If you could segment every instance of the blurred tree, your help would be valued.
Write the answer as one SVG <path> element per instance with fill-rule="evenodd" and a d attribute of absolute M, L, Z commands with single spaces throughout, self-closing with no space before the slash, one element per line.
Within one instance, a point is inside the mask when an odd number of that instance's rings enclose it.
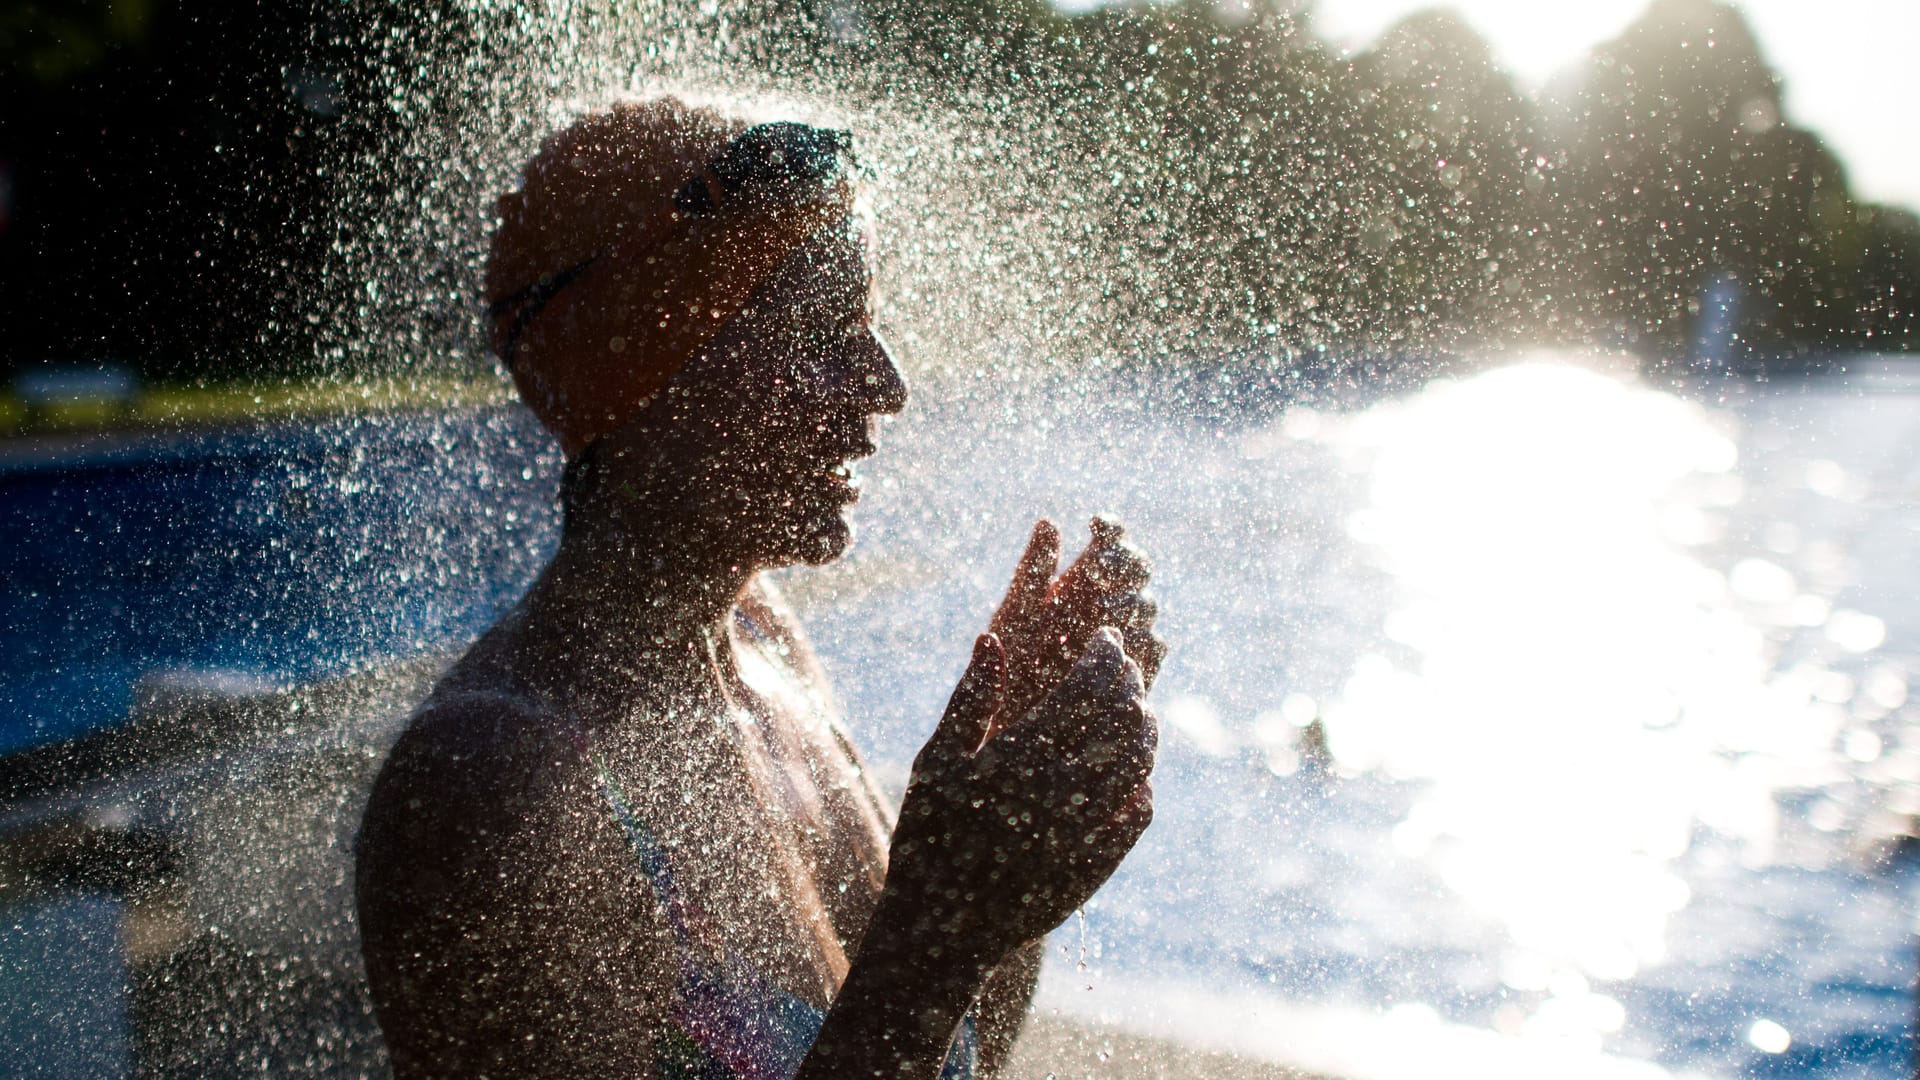
<path fill-rule="evenodd" d="M 1432 325 L 1483 334 L 1497 333 L 1517 323 L 1530 267 L 1540 260 L 1540 166 L 1546 163 L 1532 108 L 1494 63 L 1490 47 L 1461 19 L 1448 12 L 1431 11 L 1410 16 L 1388 30 L 1356 64 L 1367 130 L 1376 165 L 1386 174 L 1361 226 L 1363 245 L 1376 262 L 1370 290 L 1413 326 Z"/>
<path fill-rule="evenodd" d="M 1885 207 L 1866 207 L 1859 214 L 1862 238 L 1861 260 L 1855 297 L 1857 341 L 1868 348 L 1913 350 L 1920 347 L 1920 216 L 1908 210 Z"/>
<path fill-rule="evenodd" d="M 1340 295 L 1356 240 L 1339 190 L 1351 174 L 1351 98 L 1339 85 L 1346 73 L 1316 48 L 1302 45 L 1291 17 L 1277 11 L 1251 12 L 1198 0 L 1156 7 L 1105 10 L 1080 19 L 1108 100 L 1122 102 L 1101 156 L 1109 175 L 1090 177 L 1095 189 L 1110 192 L 1109 241 L 1120 246 L 1130 309 L 1166 326 L 1184 327 L 1202 349 L 1234 348 L 1269 341 L 1284 327 L 1294 340 L 1336 335 L 1353 315 L 1325 302 Z"/>
<path fill-rule="evenodd" d="M 1744 19 L 1734 8 L 1714 0 L 1658 0 L 1616 40 L 1598 48 L 1560 108 L 1570 175 L 1555 209 L 1559 234 L 1572 240 L 1555 274 L 1585 333 L 1613 337 L 1663 356 L 1683 359 L 1691 348 L 1703 290 L 1713 281 L 1727 281 L 1739 296 L 1737 330 L 1746 351 L 1775 352 L 1790 344 L 1831 347 L 1851 329 L 1850 273 L 1858 264 L 1853 207 L 1838 162 L 1814 136 L 1783 121 L 1780 81 L 1768 68 Z"/>
<path fill-rule="evenodd" d="M 1042 184 L 1094 194 L 1103 214 L 1101 275 L 1114 308 L 1190 344 L 1232 349 L 1265 341 L 1300 347 L 1418 353 L 1469 339 L 1537 337 L 1634 347 L 1673 358 L 1693 347 L 1705 290 L 1727 286 L 1739 293 L 1737 342 L 1757 354 L 1849 347 L 1874 323 L 1879 343 L 1908 321 L 1909 238 L 1889 218 L 1855 208 L 1839 164 L 1814 135 L 1783 122 L 1780 86 L 1738 10 L 1718 0 L 1657 0 L 1617 39 L 1601 46 L 1543 106 L 1523 97 L 1470 26 L 1444 11 L 1410 15 L 1349 65 L 1309 35 L 1302 5 L 1198 0 L 1106 4 L 1069 18 L 1037 0 L 827 0 L 814 14 L 820 27 L 856 27 L 869 62 L 907 64 L 985 124 L 1018 116 L 1021 137 L 1056 140 Z"/>

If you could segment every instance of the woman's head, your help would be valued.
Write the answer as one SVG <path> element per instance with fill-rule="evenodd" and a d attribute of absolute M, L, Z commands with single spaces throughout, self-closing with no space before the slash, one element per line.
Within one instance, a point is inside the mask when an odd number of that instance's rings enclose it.
<path fill-rule="evenodd" d="M 843 550 L 849 534 L 840 514 L 855 494 L 838 466 L 869 451 L 868 419 L 901 408 L 905 386 L 870 325 L 868 256 L 847 170 L 848 135 L 792 123 L 753 124 L 666 98 L 585 116 L 548 139 L 527 167 L 523 189 L 504 197 L 487 273 L 495 342 L 526 400 L 575 463 L 592 447 L 596 475 L 646 471 L 653 482 L 670 482 L 682 512 L 764 548 L 740 556 L 763 561 L 821 561 Z"/>

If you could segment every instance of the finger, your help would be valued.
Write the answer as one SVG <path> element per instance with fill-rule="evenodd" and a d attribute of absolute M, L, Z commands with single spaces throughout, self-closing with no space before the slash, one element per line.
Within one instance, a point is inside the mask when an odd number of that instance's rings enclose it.
<path fill-rule="evenodd" d="M 1109 513 L 1100 513 L 1089 520 L 1090 541 L 1062 576 L 1062 586 L 1066 585 L 1073 580 L 1097 575 L 1096 565 L 1102 551 L 1109 546 L 1123 542 L 1125 533 L 1124 528 L 1115 516 Z"/>
<path fill-rule="evenodd" d="M 1027 547 L 1014 567 L 1014 579 L 1006 587 L 1006 594 L 993 615 L 993 630 L 1012 645 L 1017 653 L 1024 653 L 1021 643 L 1046 614 L 1046 596 L 1060 564 L 1060 529 L 1044 518 L 1033 523 L 1033 532 L 1027 536 Z"/>
<path fill-rule="evenodd" d="M 1145 707 L 1143 678 L 1137 664 L 1127 658 L 1118 631 L 1103 626 L 1093 634 L 1083 653 L 1045 701 L 1025 715 L 1018 730 L 1050 747 L 1049 753 L 1072 771 L 1091 777 L 1086 781 L 1101 786 L 1103 796 L 1110 795 L 1110 764 L 1137 756 L 1137 734 Z M 1138 772 L 1132 764 L 1122 764 L 1121 773 Z"/>
<path fill-rule="evenodd" d="M 1139 667 L 1144 688 L 1151 689 L 1167 652 L 1167 646 L 1164 640 L 1147 628 L 1131 628 L 1123 631 L 1123 640 L 1127 654 Z"/>
<path fill-rule="evenodd" d="M 1157 598 L 1148 591 L 1126 591 L 1104 596 L 1099 603 L 1103 623 L 1125 631 L 1135 629 L 1150 629 L 1157 618 L 1158 610 Z"/>
<path fill-rule="evenodd" d="M 1146 706 L 1143 673 L 1116 643 L 1119 635 L 1111 627 L 1102 627 L 1058 693 L 1056 708 L 1050 710 L 1044 734 L 1066 761 L 1082 765 L 1081 780 L 1101 802 L 1119 798 L 1151 772 L 1158 741 L 1158 723 Z"/>
<path fill-rule="evenodd" d="M 1122 643 L 1120 680 L 1123 685 L 1123 692 L 1127 697 L 1144 702 L 1145 685 L 1143 673 L 1138 664 L 1124 649 L 1124 637 L 1119 629 L 1109 626 L 1104 626 L 1100 629 Z"/>
<path fill-rule="evenodd" d="M 1157 753 L 1159 737 L 1159 722 L 1157 716 L 1152 710 L 1143 706 L 1140 727 L 1136 736 L 1141 769 L 1140 782 L 1144 783 L 1157 762 Z"/>
<path fill-rule="evenodd" d="M 1060 528 L 1043 518 L 1033 524 L 1033 532 L 1027 536 L 1027 550 L 1020 555 L 1020 565 L 1014 568 L 1014 580 L 1006 588 L 1006 603 L 1001 607 L 1017 607 L 1023 611 L 1038 611 L 1046 597 L 1046 588 L 1054 579 L 1054 571 L 1060 568 Z"/>
<path fill-rule="evenodd" d="M 988 735 L 1003 693 L 1006 676 L 1006 662 L 1004 648 L 996 635 L 988 633 L 977 638 L 969 666 L 959 681 L 939 724 L 923 752 L 946 758 L 964 757 L 976 751 Z"/>
<path fill-rule="evenodd" d="M 1150 783 L 1142 781 L 1109 819 L 1079 837 L 1077 848 L 1068 855 L 1089 873 L 1091 880 L 1084 881 L 1082 886 L 1091 892 L 1103 885 L 1132 849 L 1153 819 L 1152 791 Z"/>
<path fill-rule="evenodd" d="M 1149 777 L 1155 764 L 1158 741 L 1158 721 L 1140 698 L 1132 698 L 1107 713 L 1103 730 L 1090 736 L 1080 750 L 1084 761 L 1091 766 L 1106 797 L 1117 799 Z"/>
<path fill-rule="evenodd" d="M 1153 787 L 1150 779 L 1142 779 L 1135 784 L 1108 820 L 1097 829 L 1096 833 L 1139 836 L 1153 817 Z"/>
<path fill-rule="evenodd" d="M 1097 706 L 1099 723 L 1089 726 L 1089 746 L 1097 742 L 1102 749 L 1102 759 L 1091 763 L 1122 773 L 1135 772 L 1128 786 L 1145 777 L 1152 768 L 1158 741 L 1158 721 L 1145 702 L 1145 673 L 1131 655 L 1123 654 L 1121 665 L 1110 681 L 1100 689 Z M 1112 628 L 1102 628 L 1102 635 L 1113 634 Z"/>
<path fill-rule="evenodd" d="M 1102 597 L 1116 593 L 1137 592 L 1145 588 L 1151 577 L 1151 563 L 1143 551 L 1122 537 L 1103 543 L 1090 544 L 1062 576 L 1054 592 L 1055 598 L 1069 609 L 1083 614 Z"/>
<path fill-rule="evenodd" d="M 1133 848 L 1133 844 L 1154 820 L 1154 781 L 1141 779 L 1110 820 L 1098 829 L 1093 843 L 1108 847 L 1118 847 L 1122 854 Z"/>
<path fill-rule="evenodd" d="M 1118 631 L 1111 627 L 1102 626 L 1092 634 L 1084 650 L 1068 672 L 1054 696 L 1064 701 L 1076 701 L 1089 704 L 1097 702 L 1111 690 L 1115 683 L 1123 679 L 1127 661 L 1122 639 Z"/>
<path fill-rule="evenodd" d="M 1151 576 L 1151 561 L 1139 547 L 1122 538 L 1099 547 L 1097 556 L 1099 580 L 1110 588 L 1140 590 L 1146 586 Z"/>

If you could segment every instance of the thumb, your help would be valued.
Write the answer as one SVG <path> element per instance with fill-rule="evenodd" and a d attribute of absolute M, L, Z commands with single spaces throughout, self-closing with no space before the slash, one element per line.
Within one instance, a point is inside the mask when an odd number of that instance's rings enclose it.
<path fill-rule="evenodd" d="M 938 727 L 927 745 L 926 750 L 945 757 L 964 757 L 976 751 L 985 740 L 1001 701 L 1006 675 L 1005 649 L 996 635 L 988 633 L 977 638 L 970 663 L 957 685 Z"/>
<path fill-rule="evenodd" d="M 1137 668 L 1130 670 L 1121 635 L 1112 627 L 1102 626 L 1093 634 L 1084 651 L 1068 673 L 1056 694 L 1075 697 L 1096 695 L 1117 678 L 1129 678 L 1137 682 L 1140 678 Z"/>

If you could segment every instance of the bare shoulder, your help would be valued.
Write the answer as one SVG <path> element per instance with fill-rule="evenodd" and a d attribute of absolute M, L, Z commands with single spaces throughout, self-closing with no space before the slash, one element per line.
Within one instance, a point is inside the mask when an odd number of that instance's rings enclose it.
<path fill-rule="evenodd" d="M 583 744 L 566 715 L 523 688 L 513 673 L 522 662 L 523 636 L 515 627 L 517 611 L 487 632 L 442 678 L 415 713 L 391 749 L 377 779 L 367 817 L 393 810 L 468 812 L 474 800 L 487 807 L 528 796 L 565 773 L 581 757 Z"/>
<path fill-rule="evenodd" d="M 394 745 L 376 783 L 375 798 L 406 793 L 427 803 L 444 803 L 472 796 L 493 803 L 534 794 L 586 758 L 583 744 L 565 717 L 524 697 L 509 693 L 462 690 L 449 693 L 436 692 L 416 713 Z"/>
<path fill-rule="evenodd" d="M 370 991 L 399 1076 L 512 1075 L 631 1075 L 644 1073 L 674 970 L 659 917 L 614 836 L 594 784 L 593 755 L 569 718 L 512 693 L 446 692 L 429 699 L 397 742 L 374 786 L 359 836 L 356 880 L 357 906 Z"/>
<path fill-rule="evenodd" d="M 418 917 L 464 907 L 510 901 L 537 888 L 557 855 L 556 845 L 571 842 L 587 854 L 596 841 L 577 825 L 574 836 L 556 836 L 558 822 L 583 821 L 591 794 L 588 750 L 565 717 L 513 693 L 456 691 L 435 693 L 406 726 L 372 785 L 355 852 L 355 891 L 368 932 L 420 929 Z"/>

